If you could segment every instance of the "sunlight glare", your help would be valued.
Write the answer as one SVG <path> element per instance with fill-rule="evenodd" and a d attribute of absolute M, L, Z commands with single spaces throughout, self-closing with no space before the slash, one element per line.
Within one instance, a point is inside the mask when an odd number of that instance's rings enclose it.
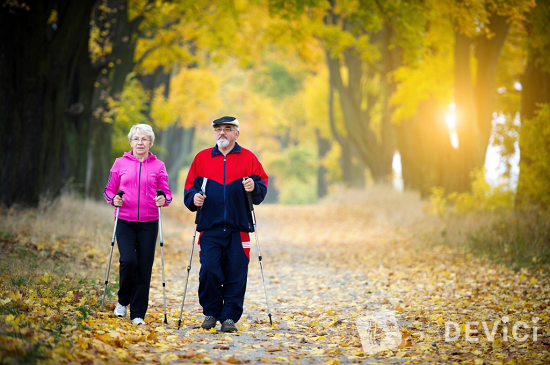
<path fill-rule="evenodd" d="M 448 108 L 448 111 L 445 116 L 445 121 L 448 127 L 451 144 L 453 148 L 458 149 L 459 145 L 458 137 L 456 129 L 456 110 L 455 112 L 456 107 L 455 103 L 451 103 Z"/>
<path fill-rule="evenodd" d="M 451 111 L 452 112 L 448 112 L 445 117 L 445 122 L 446 122 L 450 132 L 454 132 L 456 128 L 456 117 L 455 113 Z"/>

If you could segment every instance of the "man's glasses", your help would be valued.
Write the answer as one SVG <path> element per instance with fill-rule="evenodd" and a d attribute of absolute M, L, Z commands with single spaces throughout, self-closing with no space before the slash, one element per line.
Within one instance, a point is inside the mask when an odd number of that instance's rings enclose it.
<path fill-rule="evenodd" d="M 152 140 L 145 138 L 140 139 L 138 138 L 134 138 L 133 137 L 132 142 L 137 143 L 139 143 L 141 141 L 143 143 L 149 142 Z"/>
<path fill-rule="evenodd" d="M 230 127 L 216 127 L 214 129 L 216 133 L 221 133 L 223 130 L 226 133 L 228 133 L 235 130 L 234 128 Z"/>

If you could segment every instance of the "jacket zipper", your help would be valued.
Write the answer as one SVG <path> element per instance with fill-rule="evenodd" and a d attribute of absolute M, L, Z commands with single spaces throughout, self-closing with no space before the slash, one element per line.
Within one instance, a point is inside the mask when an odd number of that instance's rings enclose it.
<path fill-rule="evenodd" d="M 226 157 L 224 154 L 224 160 L 223 177 L 224 195 L 224 231 L 226 231 L 226 183 L 225 179 L 226 175 Z"/>
<path fill-rule="evenodd" d="M 142 162 L 140 162 L 139 176 L 138 187 L 138 209 L 137 220 L 139 223 L 139 218 L 140 200 L 140 196 L 141 178 L 141 172 Z"/>

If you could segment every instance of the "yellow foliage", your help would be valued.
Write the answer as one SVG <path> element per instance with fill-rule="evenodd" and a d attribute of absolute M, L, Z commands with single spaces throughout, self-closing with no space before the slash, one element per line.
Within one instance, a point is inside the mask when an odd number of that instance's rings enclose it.
<path fill-rule="evenodd" d="M 535 204 L 539 205 L 544 209 L 550 209 L 550 149 L 548 141 L 550 141 L 550 104 L 541 104 L 534 117 L 530 120 L 522 121 L 521 140 L 520 139 L 522 157 L 520 163 L 520 178 L 518 190 L 524 204 Z"/>
<path fill-rule="evenodd" d="M 203 68 L 199 69 L 195 68 L 191 69 L 183 68 L 177 75 L 172 78 L 169 99 L 170 106 L 174 114 L 180 119 L 180 123 L 187 128 L 198 124 L 207 125 L 220 113 L 218 111 L 221 106 L 221 100 L 217 92 L 220 86 L 220 78 L 209 69 Z"/>
<path fill-rule="evenodd" d="M 150 115 L 154 122 L 155 126 L 161 129 L 165 129 L 177 121 L 177 116 L 172 109 L 171 105 L 168 101 L 164 96 L 164 85 L 160 85 L 157 89 L 154 90 L 151 106 L 151 111 Z"/>
<path fill-rule="evenodd" d="M 461 193 L 453 192 L 445 196 L 444 188 L 438 187 L 431 188 L 430 204 L 427 209 L 430 214 L 435 215 L 442 215 L 447 212 L 447 204 L 453 204 L 452 211 L 462 215 L 480 212 L 492 212 L 504 209 L 509 209 L 513 207 L 514 199 L 514 193 L 504 185 L 493 187 L 485 180 L 485 169 L 476 169 L 471 174 L 472 181 L 471 192 Z"/>
<path fill-rule="evenodd" d="M 448 196 L 450 201 L 455 203 L 455 211 L 460 214 L 466 214 L 475 212 L 490 211 L 495 211 L 499 209 L 509 208 L 513 208 L 513 192 L 503 186 L 491 187 L 484 178 L 485 169 L 479 169 L 471 172 L 472 182 L 472 191 L 468 193 L 462 193 L 460 194 L 454 193 Z"/>
<path fill-rule="evenodd" d="M 57 10 L 53 9 L 52 10 L 50 14 L 49 19 L 48 18 L 47 24 L 50 25 L 57 22 L 58 20 L 58 14 Z"/>
<path fill-rule="evenodd" d="M 321 162 L 322 165 L 327 169 L 328 175 L 329 180 L 336 181 L 342 181 L 342 170 L 340 161 L 341 155 L 341 147 L 339 143 L 333 141 L 331 148 L 327 153 Z"/>
<path fill-rule="evenodd" d="M 446 206 L 447 200 L 444 195 L 444 189 L 441 187 L 432 187 L 431 190 L 431 194 L 429 198 L 430 200 L 430 204 L 427 209 L 428 213 L 432 215 L 437 215 L 442 216 L 446 211 Z"/>
<path fill-rule="evenodd" d="M 454 65 L 453 52 L 453 43 L 448 40 L 453 38 L 454 28 L 448 17 L 448 10 L 445 3 L 437 2 L 437 4 L 431 3 L 431 6 L 427 6 L 427 16 L 430 25 L 425 35 L 426 46 L 423 50 L 420 61 L 412 65 L 405 65 L 398 68 L 393 75 L 393 80 L 399 84 L 396 91 L 391 97 L 390 103 L 396 107 L 393 116 L 395 121 L 399 122 L 416 113 L 416 109 L 420 102 L 428 99 L 433 95 L 443 104 L 450 103 L 453 89 L 454 79 L 453 69 Z"/>

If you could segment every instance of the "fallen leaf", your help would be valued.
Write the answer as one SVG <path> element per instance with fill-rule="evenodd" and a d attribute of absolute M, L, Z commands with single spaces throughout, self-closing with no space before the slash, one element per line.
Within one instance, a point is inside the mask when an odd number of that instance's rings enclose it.
<path fill-rule="evenodd" d="M 229 346 L 227 345 L 219 344 L 214 346 L 213 345 L 213 349 L 225 350 L 229 350 Z"/>
<path fill-rule="evenodd" d="M 234 364 L 242 364 L 243 362 L 235 357 L 235 355 L 233 355 L 224 361 L 226 361 L 226 362 Z"/>

